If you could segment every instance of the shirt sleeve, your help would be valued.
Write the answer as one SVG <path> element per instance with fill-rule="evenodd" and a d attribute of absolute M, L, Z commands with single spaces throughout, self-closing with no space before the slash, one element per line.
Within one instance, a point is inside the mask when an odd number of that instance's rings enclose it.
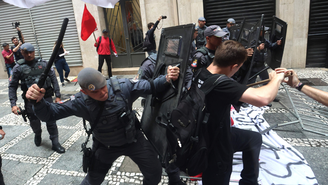
<path fill-rule="evenodd" d="M 154 32 L 157 27 L 159 23 L 159 21 L 157 20 L 152 29 L 151 28 L 148 32 L 149 36 L 148 34 L 149 40 L 155 38 L 153 37 L 154 33 Z"/>
<path fill-rule="evenodd" d="M 112 50 L 116 55 L 117 53 L 115 46 L 115 45 L 112 39 L 110 39 L 110 46 Z"/>
<path fill-rule="evenodd" d="M 11 107 L 16 106 L 17 96 L 17 90 L 19 82 L 20 77 L 20 73 L 19 66 L 18 64 L 13 68 L 11 81 L 9 82 L 8 91 L 9 98 L 11 106 Z"/>
<path fill-rule="evenodd" d="M 233 80 L 227 80 L 222 82 L 213 90 L 220 94 L 221 99 L 224 101 L 230 102 L 230 104 L 237 104 L 243 94 L 248 88 L 246 85 L 240 84 L 236 82 Z"/>
<path fill-rule="evenodd" d="M 131 97 L 133 101 L 137 99 L 138 97 L 143 96 L 143 97 L 152 93 L 152 90 L 150 82 L 147 80 L 140 80 L 136 82 L 132 82 L 128 80 L 127 80 L 129 84 L 128 85 L 130 88 L 131 93 Z M 157 77 L 153 82 L 156 93 L 158 93 L 164 91 L 168 86 L 166 82 L 166 79 L 164 75 Z"/>
<path fill-rule="evenodd" d="M 96 40 L 97 44 L 99 41 L 99 36 Z M 96 43 L 95 42 L 94 47 L 97 47 Z"/>
<path fill-rule="evenodd" d="M 59 103 L 50 103 L 48 102 L 43 99 L 39 102 L 34 105 L 33 107 L 35 115 L 41 120 L 46 122 L 51 121 L 53 121 L 68 117 L 74 115 L 78 117 L 82 117 L 87 120 L 90 120 L 90 116 L 88 112 L 87 108 L 84 103 L 83 97 L 76 94 L 74 99 L 68 100 L 68 101 L 61 104 Z"/>
<path fill-rule="evenodd" d="M 2 52 L 3 57 L 5 58 L 11 54 L 8 54 L 8 52 L 4 52 L 4 49 Z"/>

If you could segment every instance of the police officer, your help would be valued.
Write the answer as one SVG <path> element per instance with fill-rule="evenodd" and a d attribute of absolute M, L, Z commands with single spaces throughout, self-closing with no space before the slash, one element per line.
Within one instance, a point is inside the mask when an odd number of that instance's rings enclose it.
<path fill-rule="evenodd" d="M 230 38 L 230 27 L 234 26 L 236 22 L 235 21 L 233 18 L 230 18 L 227 20 L 226 27 L 221 30 L 223 30 L 228 33 L 227 35 L 223 37 L 223 41 L 229 40 Z"/>
<path fill-rule="evenodd" d="M 220 28 L 221 27 L 216 25 L 212 25 L 208 27 L 204 30 L 204 35 L 206 39 L 206 45 L 203 47 L 197 49 L 193 57 L 193 60 L 191 66 L 193 70 L 194 73 L 199 69 L 203 67 L 208 67 L 212 62 L 214 58 L 215 53 L 215 49 L 222 43 L 222 37 L 226 35 L 227 33 Z M 199 28 L 198 32 L 198 36 L 200 31 L 200 29 Z"/>
<path fill-rule="evenodd" d="M 269 79 L 269 75 L 267 71 L 268 70 L 263 70 L 267 67 L 265 67 L 265 62 L 267 58 L 267 49 L 274 50 L 280 46 L 281 44 L 281 40 L 277 40 L 277 41 L 273 43 L 268 40 L 264 38 L 263 41 L 265 42 L 261 43 L 260 39 L 259 41 L 256 52 L 254 54 L 254 63 L 251 70 L 250 77 L 258 73 L 259 76 L 261 80 Z M 256 80 L 256 76 L 248 81 L 248 84 L 254 83 Z M 249 63 L 245 63 L 246 65 L 241 69 L 245 69 L 245 67 L 250 65 L 249 61 L 246 61 Z M 260 38 L 263 37 L 263 31 L 261 30 L 260 34 Z M 269 27 L 264 27 L 264 31 L 268 31 L 269 29 Z M 248 66 L 247 70 L 249 68 Z"/>
<path fill-rule="evenodd" d="M 198 30 L 198 34 L 196 38 L 196 47 L 199 48 L 200 48 L 206 45 L 206 35 L 205 37 L 204 32 L 207 27 L 205 24 L 206 24 L 206 19 L 204 17 L 200 17 L 198 20 L 198 26 L 196 26 L 197 30 Z"/>
<path fill-rule="evenodd" d="M 152 79 L 154 73 L 157 57 L 157 53 L 150 55 L 141 63 L 141 67 L 139 68 L 138 75 L 138 79 L 148 80 Z"/>
<path fill-rule="evenodd" d="M 151 86 L 149 81 L 145 80 L 133 81 L 126 79 L 117 79 L 113 77 L 106 81 L 102 74 L 94 69 L 90 68 L 86 68 L 80 71 L 78 75 L 78 81 L 81 88 L 81 92 L 75 94 L 75 98 L 62 104 L 49 103 L 42 99 L 44 90 L 39 88 L 36 84 L 31 86 L 26 94 L 26 98 L 36 100 L 39 102 L 34 105 L 34 110 L 37 116 L 42 120 L 47 121 L 61 119 L 73 115 L 81 117 L 90 122 L 90 124 L 95 126 L 93 133 L 93 144 L 94 158 L 87 175 L 81 184 L 86 185 L 97 185 L 102 183 L 113 162 L 121 155 L 129 156 L 138 166 L 144 176 L 143 184 L 148 185 L 154 185 L 160 183 L 162 167 L 155 152 L 150 144 L 145 138 L 139 129 L 136 128 L 132 118 L 136 116 L 131 111 L 133 102 L 140 96 L 150 94 L 154 91 L 159 92 L 163 91 L 169 87 L 170 80 L 176 80 L 179 75 L 179 68 L 168 66 L 167 75 L 156 78 Z M 100 114 L 98 123 L 95 123 L 96 116 Z M 104 107 L 102 112 L 101 109 L 101 103 Z"/>
<path fill-rule="evenodd" d="M 36 146 L 41 146 L 41 123 L 39 119 L 34 115 L 32 108 L 32 103 L 28 101 L 25 97 L 25 95 L 28 89 L 32 84 L 37 83 L 40 76 L 44 70 L 47 64 L 47 62 L 43 60 L 37 60 L 35 57 L 35 51 L 33 45 L 29 43 L 26 43 L 21 46 L 21 51 L 24 58 L 17 61 L 17 63 L 13 70 L 12 78 L 9 84 L 9 97 L 13 113 L 17 115 L 21 110 L 17 107 L 16 103 L 17 99 L 17 90 L 19 83 L 19 79 L 21 82 L 21 89 L 23 92 L 22 96 L 24 100 L 25 105 L 25 109 L 30 122 L 30 125 L 34 133 L 35 133 L 34 142 Z M 53 69 L 50 71 L 45 83 L 44 87 L 46 91 L 44 95 L 46 101 L 53 102 L 52 97 L 55 91 L 56 98 L 55 102 L 59 102 L 61 96 L 59 87 L 55 73 Z M 46 124 L 52 143 L 52 149 L 59 153 L 64 153 L 66 149 L 62 147 L 58 141 L 58 131 L 57 126 L 55 121 L 47 121 Z"/>

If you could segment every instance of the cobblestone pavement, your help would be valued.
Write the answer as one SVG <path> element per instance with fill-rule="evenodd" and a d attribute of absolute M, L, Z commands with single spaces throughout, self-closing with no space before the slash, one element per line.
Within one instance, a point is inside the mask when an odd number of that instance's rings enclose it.
<path fill-rule="evenodd" d="M 51 142 L 44 123 L 42 126 L 42 143 L 40 147 L 36 147 L 33 141 L 34 135 L 28 123 L 24 121 L 22 117 L 12 114 L 8 97 L 8 81 L 5 79 L 0 79 L 0 124 L 6 133 L 5 138 L 0 141 L 0 151 L 3 162 L 2 171 L 7 185 L 21 185 L 25 184 L 52 185 L 70 185 L 80 184 L 86 174 L 82 170 L 81 166 L 82 162 L 81 144 L 85 141 L 86 135 L 83 128 L 82 119 L 73 116 L 57 121 L 59 132 L 59 140 L 66 149 L 66 153 L 59 154 L 51 150 Z M 328 137 L 309 132 L 303 130 L 300 124 L 292 124 L 285 126 L 276 128 L 277 133 L 287 141 L 297 148 L 305 157 L 313 170 L 320 184 L 328 184 L 328 174 L 326 173 L 328 169 L 328 154 L 327 150 L 328 142 Z M 102 184 L 115 184 L 119 185 L 134 184 L 142 184 L 142 175 L 135 164 L 127 157 L 122 156 L 116 160 Z M 295 119 L 288 110 L 280 105 L 280 103 L 273 102 L 273 106 L 263 115 L 270 125 L 279 122 L 287 122 Z M 319 78 L 328 83 L 328 71 L 321 69 L 303 69 L 298 71 L 300 78 Z M 74 83 L 70 83 L 60 89 L 64 99 L 79 91 L 79 86 Z M 140 105 L 140 99 L 134 103 L 134 109 L 142 114 L 142 109 Z M 20 96 L 21 92 L 18 90 L 18 105 L 23 107 L 23 102 Z M 168 178 L 164 175 L 161 184 L 167 184 Z M 283 101 L 284 97 L 283 90 L 281 90 L 278 95 Z M 328 91 L 328 86 L 319 86 L 324 90 Z M 321 114 L 321 119 L 325 119 L 327 115 Z M 123 76 L 131 79 L 134 76 Z"/>

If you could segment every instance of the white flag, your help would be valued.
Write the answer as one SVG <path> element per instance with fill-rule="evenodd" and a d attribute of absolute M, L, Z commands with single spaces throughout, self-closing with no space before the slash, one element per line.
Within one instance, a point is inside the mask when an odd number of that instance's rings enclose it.
<path fill-rule="evenodd" d="M 5 0 L 3 1 L 7 3 L 22 8 L 28 8 L 28 9 L 38 5 L 44 4 L 46 2 L 51 0 Z"/>
<path fill-rule="evenodd" d="M 9 4 L 13 4 L 11 5 L 17 6 L 21 8 L 31 8 L 35 6 L 43 4 L 48 1 L 51 1 L 49 0 L 5 0 L 3 1 Z M 120 0 L 81 0 L 87 3 L 89 3 L 98 6 L 106 8 L 114 8 L 115 4 Z"/>
<path fill-rule="evenodd" d="M 93 4 L 97 6 L 99 6 L 105 8 L 114 8 L 115 4 L 120 0 L 81 0 L 87 3 Z"/>

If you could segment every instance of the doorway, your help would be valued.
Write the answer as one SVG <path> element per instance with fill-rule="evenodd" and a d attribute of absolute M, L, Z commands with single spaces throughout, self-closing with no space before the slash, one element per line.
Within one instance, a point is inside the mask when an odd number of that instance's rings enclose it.
<path fill-rule="evenodd" d="M 104 9 L 105 18 L 106 26 L 109 30 L 109 34 L 115 45 L 118 54 L 117 58 L 112 56 L 112 67 L 116 68 L 139 67 L 141 63 L 145 58 L 145 52 L 142 51 L 143 39 L 142 24 L 140 12 L 140 5 L 139 0 L 121 0 L 111 9 Z"/>

